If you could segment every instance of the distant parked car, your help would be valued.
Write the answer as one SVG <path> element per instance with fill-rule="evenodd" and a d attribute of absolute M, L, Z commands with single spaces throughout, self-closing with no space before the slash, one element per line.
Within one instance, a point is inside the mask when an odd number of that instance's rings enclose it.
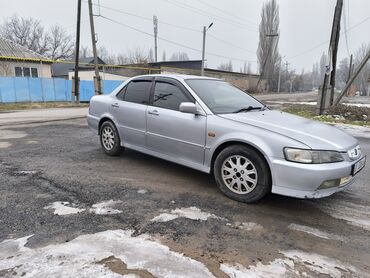
<path fill-rule="evenodd" d="M 214 175 L 215 181 L 222 192 L 229 197 L 242 202 L 255 202 L 270 192 L 301 198 L 317 198 L 324 197 L 345 189 L 353 182 L 356 174 L 364 167 L 366 158 L 362 155 L 357 140 L 334 127 L 282 112 L 271 110 L 258 100 L 227 83 L 221 80 L 202 77 L 174 75 L 149 75 L 132 78 L 109 95 L 95 96 L 91 99 L 87 120 L 90 127 L 99 135 L 102 148 L 109 155 L 118 155 L 126 147 Z"/>

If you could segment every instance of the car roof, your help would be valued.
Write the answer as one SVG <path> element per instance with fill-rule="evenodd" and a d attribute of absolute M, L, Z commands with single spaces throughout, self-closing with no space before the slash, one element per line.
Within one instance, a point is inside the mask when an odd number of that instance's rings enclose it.
<path fill-rule="evenodd" d="M 142 75 L 134 77 L 133 79 L 144 77 L 163 77 L 172 78 L 178 80 L 197 79 L 216 80 L 220 80 L 220 79 L 204 76 L 189 75 L 179 74 L 148 74 L 146 75 Z"/>

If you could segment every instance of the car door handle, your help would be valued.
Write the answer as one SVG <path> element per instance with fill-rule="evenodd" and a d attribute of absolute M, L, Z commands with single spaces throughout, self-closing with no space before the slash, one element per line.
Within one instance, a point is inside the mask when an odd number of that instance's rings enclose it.
<path fill-rule="evenodd" d="M 112 107 L 119 108 L 119 104 L 118 103 L 115 103 L 111 104 Z"/>
<path fill-rule="evenodd" d="M 151 110 L 153 111 L 148 111 L 148 114 L 152 115 L 159 116 L 159 114 L 157 110 Z"/>

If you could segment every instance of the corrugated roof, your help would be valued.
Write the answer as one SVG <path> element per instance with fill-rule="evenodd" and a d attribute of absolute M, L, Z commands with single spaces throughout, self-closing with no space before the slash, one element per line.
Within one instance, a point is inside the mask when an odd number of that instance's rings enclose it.
<path fill-rule="evenodd" d="M 17 58 L 38 59 L 46 59 L 46 58 L 39 54 L 7 39 L 0 37 L 0 56 L 7 57 Z"/>

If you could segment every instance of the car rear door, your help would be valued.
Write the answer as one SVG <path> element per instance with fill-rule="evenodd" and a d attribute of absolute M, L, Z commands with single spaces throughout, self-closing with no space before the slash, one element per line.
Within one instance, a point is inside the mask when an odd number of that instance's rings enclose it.
<path fill-rule="evenodd" d="M 117 94 L 116 99 L 113 100 L 111 110 L 116 120 L 121 139 L 124 144 L 141 147 L 146 147 L 146 112 L 149 101 L 153 78 L 149 78 L 141 78 L 133 80 L 128 84 Z"/>
<path fill-rule="evenodd" d="M 180 82 L 174 79 L 168 78 L 157 77 L 152 91 L 150 103 L 147 110 L 147 147 L 152 150 L 165 154 L 177 159 L 199 164 L 203 164 L 204 156 L 206 121 L 206 116 L 183 113 L 179 111 L 179 106 L 181 102 L 195 102 L 189 92 L 184 88 Z"/>

